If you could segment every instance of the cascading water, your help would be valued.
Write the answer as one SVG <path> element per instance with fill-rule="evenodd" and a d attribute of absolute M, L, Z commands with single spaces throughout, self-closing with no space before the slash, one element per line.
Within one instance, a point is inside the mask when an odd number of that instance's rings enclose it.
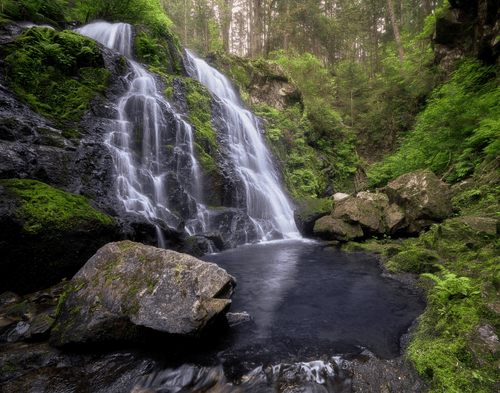
<path fill-rule="evenodd" d="M 226 143 L 232 160 L 246 188 L 246 206 L 238 206 L 246 209 L 247 213 L 255 224 L 262 238 L 266 238 L 267 234 L 274 230 L 280 232 L 287 238 L 300 238 L 293 217 L 293 212 L 287 199 L 280 186 L 271 161 L 271 157 L 264 144 L 257 128 L 255 116 L 239 104 L 238 98 L 233 87 L 224 75 L 220 73 L 190 51 L 186 50 L 187 56 L 186 67 L 189 75 L 197 79 L 219 98 L 225 123 Z"/>
<path fill-rule="evenodd" d="M 128 211 L 140 213 L 150 219 L 160 219 L 172 226 L 178 226 L 180 214 L 187 223 L 185 227 L 189 234 L 207 230 L 206 216 L 201 213 L 206 210 L 199 200 L 202 192 L 199 180 L 199 167 L 193 153 L 193 133 L 190 125 L 183 121 L 158 91 L 154 78 L 139 64 L 132 60 L 132 32 L 130 24 L 120 23 L 95 22 L 76 30 L 80 33 L 94 39 L 111 48 L 116 50 L 127 58 L 133 71 L 125 77 L 129 85 L 128 91 L 119 101 L 117 107 L 118 117 L 115 128 L 108 134 L 107 143 L 114 152 L 117 175 L 118 196 Z M 175 188 L 188 207 L 185 211 L 174 214 L 169 205 L 171 195 L 166 191 Z M 164 246 L 161 232 L 157 226 L 160 247 Z"/>
<path fill-rule="evenodd" d="M 101 21 L 89 24 L 77 30 L 81 34 L 88 36 L 117 51 L 126 57 L 133 71 L 124 78 L 128 86 L 128 91 L 119 101 L 117 107 L 118 114 L 114 129 L 108 134 L 107 143 L 114 152 L 117 180 L 118 196 L 128 212 L 140 213 L 152 221 L 159 219 L 176 228 L 184 222 L 185 231 L 191 235 L 200 234 L 219 229 L 219 217 L 205 206 L 202 179 L 199 165 L 195 157 L 193 130 L 180 116 L 158 91 L 155 79 L 139 64 L 132 59 L 133 49 L 133 36 L 131 26 L 123 23 L 113 24 Z M 238 98 L 226 78 L 201 60 L 188 52 L 188 63 L 191 75 L 207 86 L 216 97 L 222 112 L 223 130 L 219 130 L 221 139 L 239 183 L 244 184 L 245 195 L 235 207 L 244 213 L 250 227 L 254 226 L 257 237 L 263 240 L 277 237 L 296 238 L 300 237 L 294 223 L 292 210 L 286 197 L 280 188 L 270 160 L 270 156 L 258 132 L 254 116 L 238 104 Z M 161 231 L 157 225 L 158 245 L 163 246 Z M 237 218 L 232 217 L 231 232 L 235 227 Z M 240 237 L 237 242 L 246 241 Z"/>

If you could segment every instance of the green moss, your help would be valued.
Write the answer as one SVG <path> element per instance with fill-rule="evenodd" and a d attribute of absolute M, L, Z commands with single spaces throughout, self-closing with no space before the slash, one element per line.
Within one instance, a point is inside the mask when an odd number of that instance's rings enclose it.
<path fill-rule="evenodd" d="M 61 311 L 61 309 L 66 298 L 67 294 L 73 290 L 73 287 L 71 283 L 68 288 L 63 293 L 60 297 L 59 300 L 56 311 L 56 316 L 60 315 Z"/>
<path fill-rule="evenodd" d="M 435 265 L 440 259 L 438 254 L 434 251 L 416 247 L 412 247 L 399 253 L 390 259 L 385 265 L 386 269 L 392 272 L 408 272 L 420 274 L 423 273 L 430 273 L 435 272 L 438 270 Z"/>
<path fill-rule="evenodd" d="M 101 213 L 92 208 L 85 197 L 79 195 L 67 193 L 53 188 L 41 182 L 33 180 L 16 180 L 0 180 L 0 183 L 8 189 L 10 193 L 16 195 L 19 199 L 19 206 L 17 212 L 18 216 L 24 220 L 24 230 L 30 234 L 43 234 L 47 237 L 58 236 L 60 233 L 70 231 L 79 226 L 86 225 L 93 225 L 93 223 L 98 223 L 106 226 L 110 226 L 114 224 L 113 220 L 108 216 Z"/>
<path fill-rule="evenodd" d="M 155 72 L 163 76 L 168 73 L 181 76 L 183 73 L 181 50 L 177 37 L 171 33 L 166 26 L 163 32 L 158 32 L 145 26 L 138 26 L 138 33 L 136 34 L 135 43 L 137 54 L 141 62 L 147 63 L 150 67 L 150 71 Z"/>
<path fill-rule="evenodd" d="M 333 201 L 326 199 L 310 199 L 303 202 L 300 206 L 300 212 L 299 214 L 301 218 L 306 219 L 309 215 L 319 213 L 325 213 L 330 214 L 333 209 Z"/>
<path fill-rule="evenodd" d="M 136 244 L 133 242 L 129 240 L 125 240 L 125 241 L 118 242 L 117 245 L 121 251 L 121 252 L 125 252 L 129 250 L 135 246 Z"/>
<path fill-rule="evenodd" d="M 105 91 L 108 85 L 109 73 L 106 69 L 101 68 L 102 61 L 101 56 L 95 41 L 68 30 L 59 32 L 46 28 L 31 27 L 6 48 L 7 54 L 5 61 L 7 76 L 7 81 L 21 99 L 30 105 L 37 112 L 47 116 L 69 121 L 78 121 L 91 99 L 99 92 Z M 65 137 L 75 137 L 74 132 L 69 132 Z"/>
<path fill-rule="evenodd" d="M 170 86 L 168 87 L 167 87 L 164 93 L 171 101 L 172 98 L 174 89 L 172 89 L 174 88 Z"/>
<path fill-rule="evenodd" d="M 24 314 L 29 313 L 33 313 L 37 310 L 35 308 L 27 303 L 27 301 L 24 301 L 20 303 L 9 309 L 5 314 L 5 316 L 10 317 L 17 316 L 21 316 Z"/>
<path fill-rule="evenodd" d="M 194 126 L 195 144 L 199 160 L 206 174 L 211 172 L 218 171 L 218 166 L 214 158 L 215 154 L 218 149 L 218 146 L 215 140 L 216 132 L 211 125 L 211 113 L 210 106 L 212 99 L 209 91 L 197 80 L 190 78 L 184 78 L 184 86 L 190 115 L 189 120 Z"/>

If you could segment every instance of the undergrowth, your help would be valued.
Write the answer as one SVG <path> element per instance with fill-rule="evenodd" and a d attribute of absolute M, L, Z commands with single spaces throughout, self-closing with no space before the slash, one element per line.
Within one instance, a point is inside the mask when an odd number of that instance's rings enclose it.
<path fill-rule="evenodd" d="M 77 121 L 87 107 L 91 99 L 107 89 L 109 73 L 102 65 L 102 59 L 95 41 L 68 30 L 57 32 L 51 29 L 45 28 L 32 27 L 20 36 L 16 38 L 14 43 L 7 46 L 5 61 L 7 73 L 7 81 L 20 98 L 31 106 L 34 110 L 43 115 L 56 118 L 65 121 Z"/>

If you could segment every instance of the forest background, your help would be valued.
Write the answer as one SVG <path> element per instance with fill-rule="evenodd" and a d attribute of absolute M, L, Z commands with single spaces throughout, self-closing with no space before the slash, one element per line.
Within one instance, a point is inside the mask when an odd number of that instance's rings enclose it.
<path fill-rule="evenodd" d="M 456 216 L 417 238 L 405 240 L 375 239 L 371 245 L 358 245 L 372 251 L 386 245 L 381 252 L 391 270 L 421 274 L 419 284 L 430 300 L 406 354 L 431 391 L 468 392 L 499 391 L 500 350 L 482 339 L 481 332 L 500 330 L 500 270 L 498 262 L 500 225 L 493 232 L 473 230 L 463 223 L 465 219 L 499 219 L 500 173 L 500 90 L 498 80 L 498 49 L 500 37 L 491 38 L 490 51 L 478 51 L 479 33 L 484 24 L 498 25 L 498 6 L 495 1 L 425 0 L 215 0 L 0 0 L 2 24 L 8 19 L 65 26 L 68 21 L 85 22 L 96 19 L 129 22 L 142 27 L 136 41 L 138 57 L 157 72 L 166 72 L 162 47 L 163 37 L 175 35 L 178 42 L 208 58 L 228 75 L 239 89 L 243 100 L 265 120 L 267 140 L 281 162 L 288 191 L 296 199 L 326 198 L 339 191 L 351 193 L 365 189 L 376 190 L 401 175 L 419 169 L 429 170 L 451 185 Z M 252 69 L 268 69 L 277 65 L 282 68 L 287 80 L 296 84 L 301 95 L 283 111 L 266 105 L 253 106 L 249 89 Z M 447 24 L 442 21 L 457 19 L 457 15 L 469 15 L 464 20 Z M 443 53 L 443 40 L 449 44 Z M 183 72 L 178 68 L 173 71 L 179 75 Z M 455 50 L 458 56 L 447 56 Z"/>

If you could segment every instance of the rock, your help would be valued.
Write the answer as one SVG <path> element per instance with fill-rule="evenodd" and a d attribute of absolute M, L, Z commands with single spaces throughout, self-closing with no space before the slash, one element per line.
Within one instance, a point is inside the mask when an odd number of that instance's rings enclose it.
<path fill-rule="evenodd" d="M 449 186 L 441 181 L 431 172 L 427 172 L 423 170 L 418 170 L 401 176 L 386 186 L 385 191 L 391 203 L 395 203 L 404 209 L 406 217 L 404 227 L 408 227 L 407 231 L 410 233 L 417 233 L 432 222 L 439 222 L 452 215 L 452 207 Z"/>
<path fill-rule="evenodd" d="M 341 193 L 335 193 L 332 198 L 333 198 L 334 202 L 340 202 L 340 201 L 345 199 L 349 197 L 350 196 L 349 194 Z"/>
<path fill-rule="evenodd" d="M 349 224 L 340 219 L 336 219 L 331 216 L 325 216 L 316 221 L 313 231 L 314 235 L 324 240 L 331 240 L 348 241 L 364 237 L 363 231 L 359 224 Z"/>
<path fill-rule="evenodd" d="M 53 345 L 59 346 L 71 343 L 81 343 L 114 340 L 136 340 L 145 328 L 167 333 L 186 336 L 201 336 L 207 328 L 225 315 L 230 306 L 235 280 L 221 268 L 214 264 L 201 261 L 191 256 L 127 241 L 111 243 L 101 248 L 72 279 L 69 292 L 67 292 L 50 339 Z"/>
<path fill-rule="evenodd" d="M 476 328 L 479 335 L 479 339 L 485 344 L 492 354 L 494 354 L 500 351 L 500 343 L 498 335 L 494 331 L 491 325 L 486 325 Z"/>
<path fill-rule="evenodd" d="M 252 317 L 245 311 L 236 313 L 229 312 L 225 315 L 230 326 L 234 326 L 249 322 L 252 320 Z"/>
<path fill-rule="evenodd" d="M 331 215 L 335 219 L 340 219 L 349 224 L 361 226 L 365 235 L 374 234 L 383 234 L 385 231 L 384 224 L 382 220 L 382 213 L 377 201 L 369 199 L 354 197 L 350 197 L 345 199 L 336 205 L 334 210 Z"/>
<path fill-rule="evenodd" d="M 207 238 L 208 240 L 212 241 L 216 248 L 220 251 L 224 250 L 225 246 L 224 241 L 222 235 L 219 230 L 215 230 L 203 234 L 203 236 Z"/>
<path fill-rule="evenodd" d="M 405 221 L 405 213 L 403 209 L 399 206 L 394 203 L 386 207 L 383 211 L 386 227 L 386 231 L 391 235 L 397 232 L 404 227 Z"/>
<path fill-rule="evenodd" d="M 318 219 L 331 213 L 333 206 L 331 200 L 321 199 L 311 199 L 303 202 L 294 210 L 294 219 L 298 229 L 302 236 L 312 236 L 315 223 Z"/>
<path fill-rule="evenodd" d="M 34 180 L 15 180 L 0 180 L 0 249 L 2 254 L 0 269 L 5 273 L 0 276 L 0 291 L 8 289 L 24 295 L 29 292 L 55 284 L 65 277 L 73 276 L 95 252 L 107 242 L 120 239 L 117 226 L 114 220 L 91 207 L 85 197 L 64 192 Z"/>

